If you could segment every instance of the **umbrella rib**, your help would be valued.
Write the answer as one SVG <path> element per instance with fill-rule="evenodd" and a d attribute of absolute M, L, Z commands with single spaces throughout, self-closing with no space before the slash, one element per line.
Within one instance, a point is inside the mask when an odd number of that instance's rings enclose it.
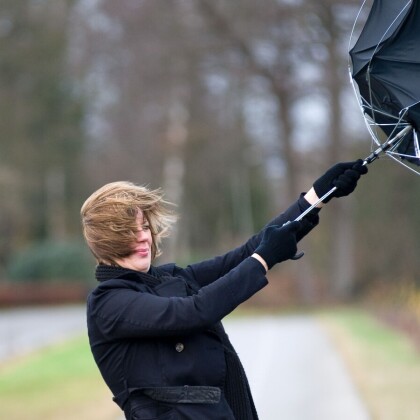
<path fill-rule="evenodd" d="M 411 171 L 418 175 L 420 175 L 420 171 L 419 171 L 408 165 L 400 159 L 396 158 L 392 153 L 388 152 L 385 153 L 392 159 L 398 163 L 402 165 Z"/>
<path fill-rule="evenodd" d="M 402 119 L 403 121 L 403 117 L 396 117 L 396 116 L 379 109 L 371 105 L 367 102 L 366 101 L 367 105 L 363 105 L 366 106 L 364 107 L 376 112 L 376 114 L 384 116 L 390 119 L 393 119 L 399 123 Z M 393 125 L 396 123 L 389 123 L 387 124 L 380 124 L 381 125 Z M 404 108 L 404 112 L 403 116 L 405 116 L 407 108 Z M 375 122 L 375 124 L 378 124 L 378 123 Z"/>
<path fill-rule="evenodd" d="M 357 22 L 364 7 L 367 0 L 364 0 L 357 14 L 354 22 L 353 25 L 349 39 L 348 46 L 348 51 L 350 51 L 351 47 L 350 47 L 353 37 L 356 25 Z M 350 63 L 350 55 L 349 57 L 349 65 Z"/>

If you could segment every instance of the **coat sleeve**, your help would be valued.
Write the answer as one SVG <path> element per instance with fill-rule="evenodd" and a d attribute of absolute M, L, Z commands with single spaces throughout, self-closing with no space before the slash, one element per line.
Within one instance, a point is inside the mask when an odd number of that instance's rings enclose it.
<path fill-rule="evenodd" d="M 181 297 L 163 297 L 126 288 L 116 288 L 119 280 L 112 280 L 103 287 L 99 286 L 91 295 L 88 301 L 88 318 L 94 321 L 103 336 L 109 339 L 144 337 L 166 336 L 190 333 L 211 326 L 235 309 L 238 305 L 249 298 L 267 284 L 264 268 L 255 258 L 248 258 L 227 274 L 206 287 L 201 288 L 198 293 L 191 296 Z"/>
<path fill-rule="evenodd" d="M 241 263 L 244 259 L 252 255 L 260 243 L 263 233 L 263 229 L 259 232 L 250 238 L 247 242 L 235 249 L 230 251 L 223 255 L 218 256 L 208 260 L 188 266 L 185 270 L 187 276 L 191 277 L 200 287 L 207 285 L 219 278 Z M 297 201 L 290 206 L 286 211 L 280 214 L 266 224 L 264 228 L 271 225 L 282 225 L 288 221 L 293 221 L 311 205 L 303 198 L 304 193 L 302 193 Z M 319 222 L 318 209 L 314 209 L 311 213 L 304 218 L 302 231 L 298 233 L 298 240 L 300 240 L 310 232 Z"/>

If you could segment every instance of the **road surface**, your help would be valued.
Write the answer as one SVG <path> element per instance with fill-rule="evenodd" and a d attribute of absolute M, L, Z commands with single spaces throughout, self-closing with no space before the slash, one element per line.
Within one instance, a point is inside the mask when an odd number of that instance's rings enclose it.
<path fill-rule="evenodd" d="M 82 305 L 68 305 L 70 306 L 44 307 L 36 307 L 2 310 L 0 312 L 0 363 L 15 356 L 19 356 L 39 348 L 76 334 L 80 334 L 86 331 L 86 326 L 85 307 Z"/>
<path fill-rule="evenodd" d="M 231 317 L 224 323 L 226 330 L 240 357 L 246 370 L 259 416 L 261 420 L 367 420 L 370 418 L 354 386 L 343 362 L 333 347 L 329 338 L 313 317 L 306 316 L 274 316 L 238 318 Z"/>

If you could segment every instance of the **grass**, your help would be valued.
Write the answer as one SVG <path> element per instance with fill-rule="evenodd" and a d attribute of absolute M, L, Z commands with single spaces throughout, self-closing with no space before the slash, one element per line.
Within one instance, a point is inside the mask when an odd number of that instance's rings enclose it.
<path fill-rule="evenodd" d="M 77 418 L 79 420 L 115 420 L 121 412 L 111 399 L 111 395 L 100 376 L 89 349 L 87 338 L 81 337 L 46 348 L 31 355 L 0 366 L 0 397 L 1 417 L 10 420 L 68 420 Z"/>
<path fill-rule="evenodd" d="M 323 312 L 320 316 L 321 321 L 328 331 L 339 351 L 342 355 L 352 374 L 354 381 L 374 420 L 416 420 L 420 418 L 420 354 L 407 337 L 387 327 L 366 312 L 355 309 L 343 309 L 341 310 Z"/>

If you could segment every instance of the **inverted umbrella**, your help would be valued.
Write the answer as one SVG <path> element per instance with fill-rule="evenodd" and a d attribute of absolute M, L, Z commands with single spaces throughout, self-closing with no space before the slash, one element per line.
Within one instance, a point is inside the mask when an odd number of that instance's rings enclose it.
<path fill-rule="evenodd" d="M 350 74 L 352 83 L 368 128 L 376 147 L 364 160 L 364 165 L 369 164 L 378 158 L 382 152 L 420 175 L 420 170 L 415 167 L 420 165 L 420 149 L 419 145 L 420 127 L 420 0 L 374 0 L 365 24 L 356 42 L 350 51 Z M 300 220 L 321 202 L 335 191 L 335 186 L 295 220 Z M 367 0 L 362 4 L 362 10 Z"/>
<path fill-rule="evenodd" d="M 367 20 L 356 42 L 350 52 L 350 71 L 351 79 L 370 133 L 376 145 L 381 146 L 380 150 L 415 172 L 420 173 L 416 166 L 420 165 L 419 131 L 420 127 L 420 2 L 416 0 L 374 0 Z M 408 128 L 394 142 L 393 137 L 406 128 Z"/>

